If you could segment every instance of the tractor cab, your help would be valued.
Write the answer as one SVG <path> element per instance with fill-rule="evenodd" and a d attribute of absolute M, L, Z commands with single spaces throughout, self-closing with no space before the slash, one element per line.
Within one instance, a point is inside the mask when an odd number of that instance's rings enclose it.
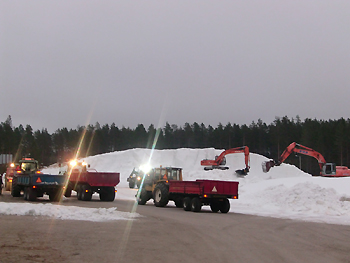
<path fill-rule="evenodd" d="M 151 169 L 148 173 L 145 174 L 144 179 L 144 187 L 149 191 L 153 190 L 154 187 L 158 182 L 163 181 L 167 182 L 169 180 L 173 180 L 182 181 L 182 168 L 168 167 L 163 167 L 162 166 L 155 168 Z"/>
<path fill-rule="evenodd" d="M 39 166 L 38 161 L 37 161 L 32 158 L 23 158 L 23 159 L 19 161 L 19 163 L 16 167 L 16 173 L 21 174 L 30 174 L 35 173 L 39 170 Z"/>

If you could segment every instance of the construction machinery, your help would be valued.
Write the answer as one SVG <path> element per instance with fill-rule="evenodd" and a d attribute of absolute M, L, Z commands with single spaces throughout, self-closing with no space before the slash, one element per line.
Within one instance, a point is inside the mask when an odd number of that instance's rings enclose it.
<path fill-rule="evenodd" d="M 249 154 L 249 147 L 247 146 L 241 146 L 243 147 L 238 147 L 229 149 L 224 151 L 218 156 L 215 157 L 215 160 L 211 160 L 205 159 L 201 161 L 201 165 L 204 166 L 204 170 L 208 171 L 210 170 L 217 169 L 226 170 L 230 168 L 224 165 L 226 165 L 226 155 L 236 153 L 244 153 L 245 157 L 245 163 L 246 167 L 244 169 L 236 170 L 236 174 L 241 175 L 239 176 L 247 175 L 249 171 L 250 167 L 249 165 L 250 161 Z"/>
<path fill-rule="evenodd" d="M 144 174 L 142 170 L 140 169 L 134 168 L 133 170 L 127 179 L 127 180 L 129 184 L 129 188 L 134 188 L 136 184 L 137 188 L 139 188 L 140 187 Z"/>
<path fill-rule="evenodd" d="M 142 183 L 137 194 L 138 204 L 143 206 L 149 199 L 153 198 L 155 206 L 160 207 L 166 206 L 170 200 L 175 202 L 176 207 L 181 207 L 186 211 L 200 212 L 202 205 L 210 205 L 212 212 L 216 212 L 227 213 L 230 209 L 230 205 L 229 198 L 238 199 L 238 182 L 227 181 L 209 180 L 182 181 L 182 168 L 166 167 L 161 167 L 159 168 L 153 168 L 150 172 L 145 175 Z"/>
<path fill-rule="evenodd" d="M 324 157 L 318 152 L 310 148 L 297 143 L 293 142 L 286 148 L 277 161 L 272 160 L 268 161 L 262 163 L 262 169 L 265 173 L 269 171 L 272 167 L 277 166 L 284 162 L 291 153 L 301 154 L 313 157 L 317 159 L 319 165 L 320 171 L 320 176 L 331 177 L 343 177 L 350 176 L 350 171 L 348 167 L 342 166 L 338 166 L 334 163 L 327 163 Z"/>

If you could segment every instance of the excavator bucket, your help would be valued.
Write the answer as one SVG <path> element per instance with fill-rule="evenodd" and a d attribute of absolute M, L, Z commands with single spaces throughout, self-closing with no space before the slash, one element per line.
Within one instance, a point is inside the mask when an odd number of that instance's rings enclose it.
<path fill-rule="evenodd" d="M 270 169 L 275 166 L 275 162 L 272 160 L 268 161 L 266 161 L 262 163 L 262 169 L 264 173 L 270 172 L 269 171 Z"/>
<path fill-rule="evenodd" d="M 234 172 L 239 176 L 244 176 L 248 174 L 249 170 L 250 169 L 244 168 L 246 169 L 239 169 Z"/>

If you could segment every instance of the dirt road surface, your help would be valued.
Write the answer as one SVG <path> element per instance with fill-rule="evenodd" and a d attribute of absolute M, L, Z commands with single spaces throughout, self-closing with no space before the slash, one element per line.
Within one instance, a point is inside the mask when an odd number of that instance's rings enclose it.
<path fill-rule="evenodd" d="M 0 215 L 0 262 L 8 263 L 17 262 L 44 262 L 48 263 L 69 262 L 154 262 L 212 262 L 218 263 L 223 262 L 253 262 L 280 263 L 284 262 L 331 263 L 342 262 L 350 263 L 350 226 L 323 224 L 245 215 L 234 213 L 223 214 L 206 211 L 198 213 L 186 212 L 179 208 L 171 207 L 157 208 L 150 202 L 143 206 L 138 206 L 136 212 L 144 216 L 132 221 L 122 221 L 96 222 L 52 219 L 44 217 Z M 91 207 L 117 207 L 119 211 L 130 212 L 135 202 L 117 199 L 113 202 L 102 202 L 95 200 L 88 202 L 79 201 L 72 197 L 60 205 Z M 13 198 L 6 192 L 0 198 L 0 202 L 25 202 L 20 198 Z"/>

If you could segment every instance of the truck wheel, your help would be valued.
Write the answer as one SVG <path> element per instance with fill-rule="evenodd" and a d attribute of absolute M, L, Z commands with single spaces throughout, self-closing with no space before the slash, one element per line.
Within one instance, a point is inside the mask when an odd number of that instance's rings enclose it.
<path fill-rule="evenodd" d="M 135 186 L 135 182 L 133 180 L 129 180 L 129 188 L 134 188 Z"/>
<path fill-rule="evenodd" d="M 198 197 L 194 197 L 192 200 L 191 205 L 191 211 L 196 212 L 200 212 L 202 204 L 199 198 Z"/>
<path fill-rule="evenodd" d="M 37 192 L 31 187 L 27 187 L 27 191 L 24 192 L 27 192 L 27 200 L 30 201 L 36 201 L 37 197 Z"/>
<path fill-rule="evenodd" d="M 167 186 L 163 183 L 157 184 L 154 190 L 153 198 L 154 200 L 155 206 L 159 207 L 163 207 L 167 205 L 169 200 L 169 192 Z"/>
<path fill-rule="evenodd" d="M 228 198 L 224 199 L 224 201 L 220 202 L 220 209 L 221 213 L 228 213 L 228 212 L 230 209 L 230 203 L 228 199 L 226 199 Z"/>
<path fill-rule="evenodd" d="M 90 187 L 86 185 L 85 185 L 81 187 L 81 200 L 86 201 L 91 201 L 92 197 L 92 191 Z"/>
<path fill-rule="evenodd" d="M 189 197 L 185 197 L 183 200 L 183 209 L 186 211 L 191 211 L 191 198 Z"/>
<path fill-rule="evenodd" d="M 212 212 L 217 213 L 220 209 L 220 203 L 216 201 L 214 201 L 210 203 L 210 207 L 212 211 Z"/>
<path fill-rule="evenodd" d="M 12 184 L 11 195 L 14 197 L 20 197 L 21 189 L 17 184 L 17 181 L 14 177 Z"/>

